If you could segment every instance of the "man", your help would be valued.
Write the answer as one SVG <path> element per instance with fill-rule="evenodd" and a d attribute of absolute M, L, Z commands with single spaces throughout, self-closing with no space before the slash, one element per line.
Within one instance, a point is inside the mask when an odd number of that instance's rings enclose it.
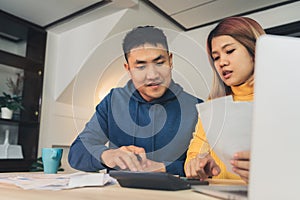
<path fill-rule="evenodd" d="M 126 35 L 123 42 L 123 49 L 126 61 L 124 66 L 130 75 L 131 79 L 124 88 L 115 88 L 97 105 L 95 113 L 84 129 L 72 144 L 69 155 L 69 162 L 72 167 L 79 170 L 88 171 L 95 171 L 106 168 L 109 169 L 118 169 L 136 171 L 155 171 L 166 172 L 179 175 L 184 176 L 183 166 L 186 156 L 186 152 L 197 121 L 197 111 L 195 105 L 203 101 L 183 91 L 182 87 L 172 81 L 172 55 L 169 51 L 166 37 L 161 30 L 151 26 L 136 27 Z M 108 147 L 105 145 L 108 141 Z"/>

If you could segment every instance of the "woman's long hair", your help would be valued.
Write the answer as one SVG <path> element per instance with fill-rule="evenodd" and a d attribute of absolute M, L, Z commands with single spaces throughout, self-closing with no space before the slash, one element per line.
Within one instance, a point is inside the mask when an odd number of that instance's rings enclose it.
<path fill-rule="evenodd" d="M 264 29 L 254 20 L 246 17 L 230 17 L 222 20 L 209 34 L 207 41 L 207 51 L 209 58 L 214 74 L 213 83 L 211 91 L 209 95 L 208 99 L 212 99 L 232 94 L 231 88 L 224 83 L 217 72 L 213 62 L 212 53 L 212 45 L 211 47 L 212 39 L 215 37 L 223 35 L 227 35 L 232 37 L 244 46 L 252 57 L 254 60 L 255 54 L 255 47 L 257 38 L 265 33 Z"/>

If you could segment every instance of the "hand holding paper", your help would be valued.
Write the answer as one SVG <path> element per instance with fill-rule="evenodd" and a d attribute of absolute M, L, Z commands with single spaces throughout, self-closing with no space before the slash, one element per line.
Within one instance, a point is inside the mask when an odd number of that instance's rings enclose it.
<path fill-rule="evenodd" d="M 244 151 L 240 152 L 236 152 L 234 156 L 232 161 L 231 159 L 231 163 L 233 167 L 233 171 L 239 175 L 244 181 L 248 183 L 249 176 L 250 164 L 250 151 Z"/>
<path fill-rule="evenodd" d="M 227 96 L 220 98 L 216 99 L 203 103 L 197 105 L 198 110 L 208 141 L 212 148 L 218 156 L 224 163 L 228 171 L 232 172 L 232 166 L 230 162 L 232 159 L 235 153 L 242 151 L 250 151 L 250 135 L 252 127 L 252 116 L 253 102 L 241 102 L 233 101 L 232 96 Z"/>

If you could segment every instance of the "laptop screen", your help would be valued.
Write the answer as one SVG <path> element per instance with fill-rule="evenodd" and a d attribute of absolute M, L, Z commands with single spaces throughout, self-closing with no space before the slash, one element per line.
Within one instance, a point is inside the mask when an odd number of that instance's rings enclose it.
<path fill-rule="evenodd" d="M 255 60 L 255 90 L 253 120 L 253 126 L 251 142 L 251 166 L 249 188 L 249 199 L 298 199 L 299 195 L 300 161 L 299 157 L 300 147 L 300 64 L 300 38 L 268 35 L 264 35 L 258 39 Z"/>

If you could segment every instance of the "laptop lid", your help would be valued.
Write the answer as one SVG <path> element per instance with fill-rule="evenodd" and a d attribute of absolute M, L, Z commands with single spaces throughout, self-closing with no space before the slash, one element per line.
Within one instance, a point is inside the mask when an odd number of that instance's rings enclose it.
<path fill-rule="evenodd" d="M 255 63 L 255 91 L 253 125 L 251 144 L 251 170 L 248 196 L 250 200 L 269 199 L 299 199 L 300 162 L 300 158 L 299 154 L 300 150 L 300 38 L 266 35 L 258 38 L 257 45 Z"/>

